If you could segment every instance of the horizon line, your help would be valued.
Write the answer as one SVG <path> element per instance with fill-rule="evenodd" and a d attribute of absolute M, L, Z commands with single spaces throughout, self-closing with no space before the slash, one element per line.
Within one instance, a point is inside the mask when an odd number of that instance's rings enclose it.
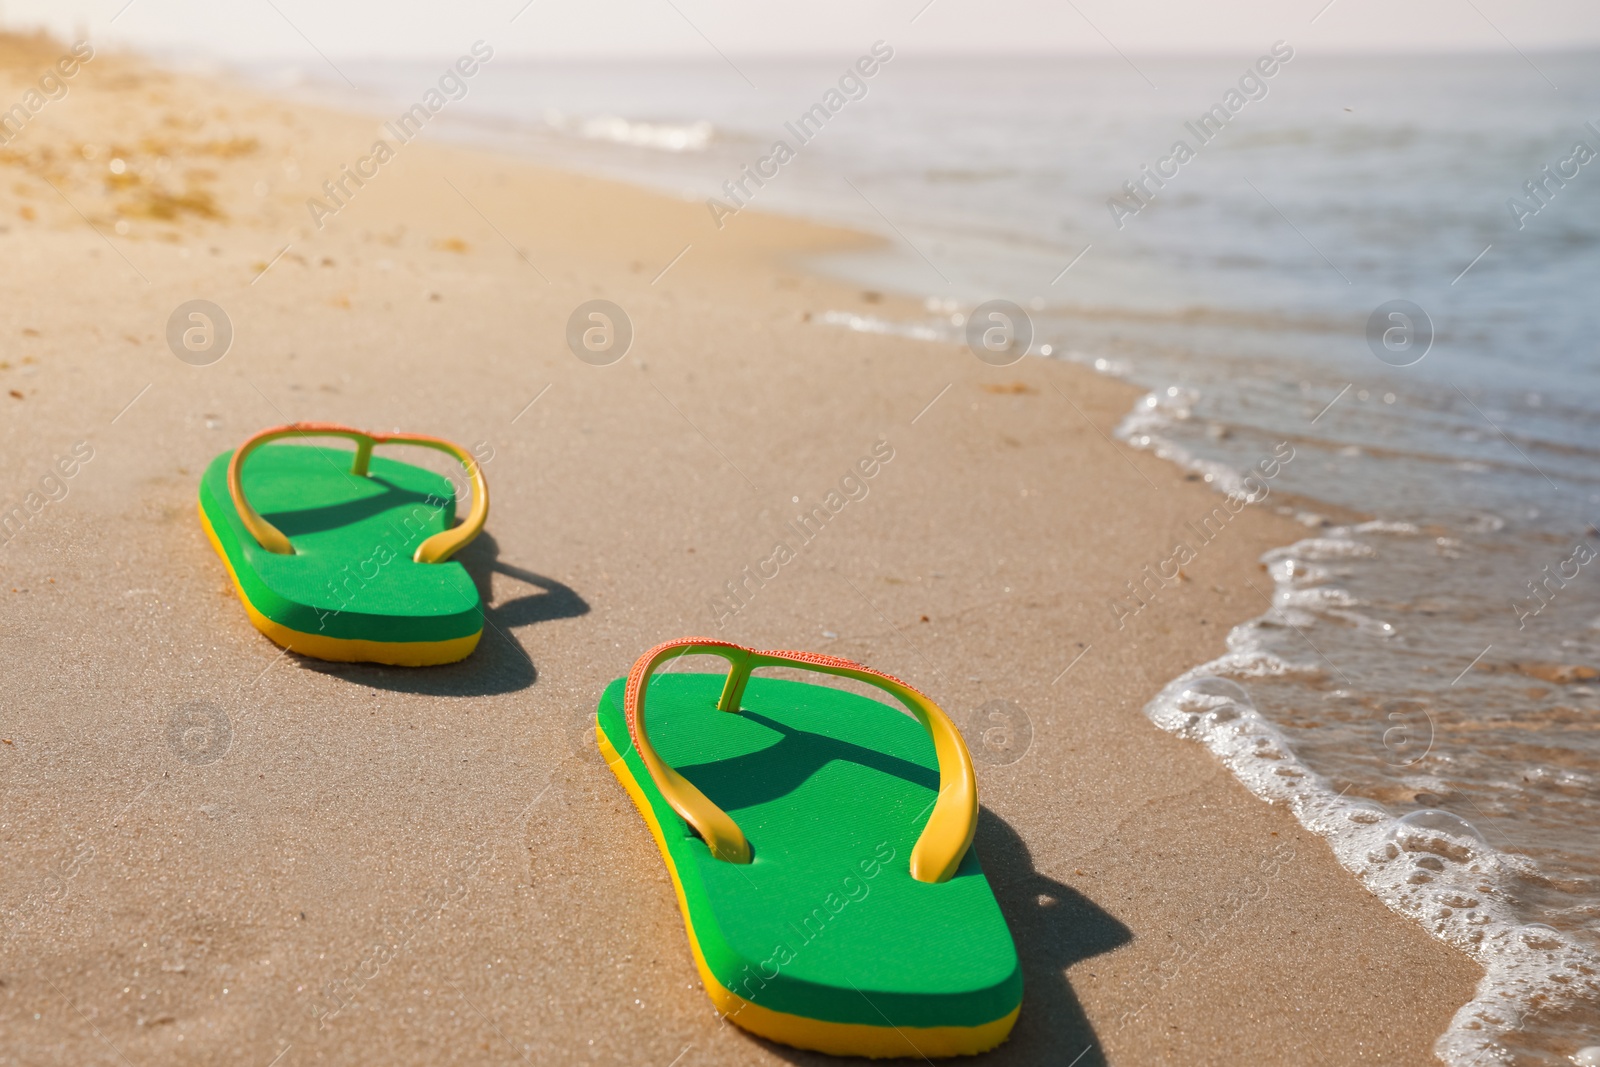
<path fill-rule="evenodd" d="M 576 51 L 497 52 L 497 62 L 559 62 L 654 61 L 717 66 L 722 60 L 684 51 L 619 50 L 606 52 Z M 1308 58 L 1473 58 L 1518 61 L 1517 55 L 1487 44 L 1480 47 L 1434 48 L 1383 48 L 1334 46 L 1301 52 Z M 1115 63 L 1126 62 L 1122 57 L 1096 50 L 992 49 L 932 49 L 902 56 L 911 61 L 960 59 L 1099 60 Z M 849 48 L 784 51 L 728 51 L 727 56 L 746 61 L 831 61 L 852 53 Z M 1253 49 L 1217 46 L 1207 48 L 1124 50 L 1126 56 L 1153 59 L 1207 59 L 1233 56 Z M 455 56 L 452 52 L 398 52 L 387 54 L 329 51 L 330 56 L 344 62 L 447 62 Z M 302 55 L 287 53 L 280 55 L 217 55 L 217 63 L 280 63 L 287 66 L 315 64 Z M 185 46 L 114 47 L 119 51 L 157 58 L 195 58 L 198 49 Z M 1600 41 L 1579 45 L 1523 48 L 1522 53 L 1553 57 L 1580 56 L 1600 52 Z"/>

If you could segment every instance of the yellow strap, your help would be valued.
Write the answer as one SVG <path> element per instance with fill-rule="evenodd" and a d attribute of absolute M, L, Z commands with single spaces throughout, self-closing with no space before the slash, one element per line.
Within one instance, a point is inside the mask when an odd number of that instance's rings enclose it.
<path fill-rule="evenodd" d="M 444 439 L 426 435 L 376 434 L 333 423 L 296 423 L 261 430 L 239 446 L 231 458 L 228 470 L 228 487 L 234 505 L 245 527 L 263 548 L 276 554 L 292 555 L 295 551 L 287 536 L 260 516 L 246 500 L 242 477 L 245 460 L 258 446 L 283 438 L 317 436 L 341 437 L 355 441 L 357 446 L 351 471 L 354 476 L 367 476 L 373 446 L 380 444 L 408 444 L 431 448 L 450 455 L 461 463 L 471 477 L 473 502 L 468 518 L 454 528 L 433 535 L 420 544 L 412 558 L 419 563 L 443 562 L 475 538 L 486 523 L 489 505 L 487 485 L 481 468 L 463 448 Z"/>
<path fill-rule="evenodd" d="M 645 726 L 646 689 L 653 672 L 665 660 L 691 654 L 713 654 L 730 661 L 730 672 L 717 706 L 720 711 L 737 713 L 751 671 L 764 666 L 790 666 L 855 679 L 888 691 L 911 711 L 933 738 L 939 773 L 939 791 L 932 812 L 910 855 L 910 873 L 915 880 L 932 884 L 952 878 L 974 837 L 978 813 L 978 796 L 972 760 L 959 731 L 941 709 L 918 690 L 897 678 L 838 657 L 798 651 L 759 651 L 710 638 L 687 638 L 658 645 L 637 659 L 627 680 L 624 711 L 631 739 L 655 785 L 672 808 L 695 829 L 718 859 L 735 863 L 751 862 L 750 844 L 732 818 L 662 760 L 650 744 Z"/>

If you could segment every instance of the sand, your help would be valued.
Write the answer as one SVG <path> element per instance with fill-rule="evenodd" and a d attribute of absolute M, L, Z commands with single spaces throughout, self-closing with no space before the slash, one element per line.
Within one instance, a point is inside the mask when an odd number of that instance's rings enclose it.
<path fill-rule="evenodd" d="M 745 212 L 717 232 L 703 206 L 424 140 L 406 145 L 319 231 L 304 204 L 327 177 L 369 153 L 377 124 L 98 54 L 1 152 L 0 505 L 23 504 L 27 522 L 0 549 L 0 1064 L 820 1063 L 720 1023 L 700 988 L 666 873 L 647 831 L 594 750 L 589 727 L 599 691 L 656 641 L 696 633 L 847 656 L 906 677 L 961 719 L 993 700 L 1024 712 L 1032 740 L 1013 763 L 980 762 L 980 852 L 1017 939 L 1028 991 L 1014 1036 L 985 1063 L 1420 1063 L 1478 978 L 1476 966 L 1371 898 L 1291 816 L 1251 797 L 1206 751 L 1152 727 L 1141 708 L 1168 678 L 1220 652 L 1228 627 L 1262 610 L 1257 555 L 1297 532 L 1266 508 L 1247 509 L 1148 607 L 1117 628 L 1107 603 L 1220 500 L 1207 487 L 1109 437 L 1136 393 L 1071 365 L 1032 358 L 996 369 L 955 348 L 844 331 L 818 321 L 827 309 L 906 314 L 910 306 L 806 274 L 806 255 L 870 245 L 862 235 Z M 463 665 L 425 670 L 329 665 L 284 654 L 251 627 L 195 516 L 196 479 L 207 461 L 258 428 L 300 418 L 436 433 L 483 448 L 494 502 L 487 533 L 462 556 L 491 604 L 483 646 Z M 716 631 L 712 599 L 769 552 L 801 502 L 813 506 L 879 441 L 894 457 L 806 550 Z M 637 335 L 625 359 L 592 367 L 566 350 L 564 324 L 577 304 L 597 297 L 626 307 Z M 223 306 L 235 330 L 227 356 L 205 367 L 175 359 L 164 336 L 173 308 L 194 298 Z M 65 46 L 10 38 L 1 50 L 14 101 Z M 80 440 L 93 455 L 37 499 L 27 497 Z"/>

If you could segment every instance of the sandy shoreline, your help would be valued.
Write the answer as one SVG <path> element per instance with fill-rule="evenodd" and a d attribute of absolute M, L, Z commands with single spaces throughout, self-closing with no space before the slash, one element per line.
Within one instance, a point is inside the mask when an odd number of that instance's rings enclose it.
<path fill-rule="evenodd" d="M 657 640 L 714 629 L 713 600 L 880 440 L 894 457 L 808 548 L 729 619 L 720 636 L 759 646 L 813 648 L 868 663 L 919 684 L 955 716 L 998 699 L 1026 710 L 1034 736 L 1020 761 L 978 768 L 986 814 L 977 842 L 1022 953 L 1028 992 L 1014 1037 L 987 1062 L 1140 1063 L 1422 1063 L 1479 975 L 1475 965 L 1372 899 L 1286 811 L 1260 804 L 1206 751 L 1156 730 L 1140 709 L 1168 679 L 1218 653 L 1229 627 L 1259 611 L 1256 556 L 1299 531 L 1265 509 L 1247 508 L 1158 596 L 1116 629 L 1106 602 L 1171 553 L 1175 533 L 1211 513 L 1219 497 L 1165 464 L 1107 439 L 1137 393 L 1074 366 L 1033 359 L 993 369 L 962 350 L 823 327 L 824 310 L 909 310 L 802 272 L 805 254 L 868 244 L 866 237 L 745 211 L 717 232 L 703 206 L 470 150 L 409 143 L 318 232 L 304 201 L 381 135 L 375 124 L 95 55 L 0 153 L 6 303 L 0 359 L 0 501 L 22 501 L 81 440 L 93 453 L 0 551 L 1 841 L 0 1062 L 309 1063 L 822 1062 L 720 1026 L 699 986 L 656 848 L 586 734 L 600 690 Z M 251 628 L 193 514 L 198 472 L 254 429 L 299 418 L 419 430 L 489 447 L 489 532 L 462 557 L 485 589 L 492 629 L 466 664 L 422 671 L 324 665 L 284 655 Z M 564 348 L 571 309 L 597 297 L 628 309 L 636 341 L 621 363 L 589 367 Z M 195 297 L 217 302 L 234 323 L 232 351 L 206 368 L 176 360 L 163 336 L 172 308 Z M 226 742 L 211 762 L 184 761 L 169 738 L 175 708 L 220 708 Z M 5 99 L 19 99 L 60 45 L 7 45 Z"/>

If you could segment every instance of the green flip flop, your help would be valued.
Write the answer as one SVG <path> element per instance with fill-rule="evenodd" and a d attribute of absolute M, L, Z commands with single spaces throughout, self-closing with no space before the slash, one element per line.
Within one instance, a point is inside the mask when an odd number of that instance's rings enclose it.
<path fill-rule="evenodd" d="M 217 456 L 200 478 L 199 514 L 209 539 L 226 566 L 253 624 L 275 642 L 292 651 L 321 659 L 415 666 L 455 662 L 472 653 L 482 633 L 483 612 L 476 586 L 464 568 L 449 558 L 479 534 L 488 516 L 488 490 L 481 468 L 461 446 L 426 435 L 374 434 L 335 424 L 299 423 L 262 430 L 234 450 Z M 463 463 L 472 481 L 472 509 L 463 523 L 455 526 L 456 492 L 448 479 L 412 464 L 371 456 L 376 444 L 410 444 L 442 451 Z M 326 435 L 355 441 L 355 452 L 269 443 L 277 439 Z"/>
<path fill-rule="evenodd" d="M 599 747 L 653 833 L 674 883 L 697 969 L 716 1008 L 746 1030 L 787 1045 L 843 1055 L 933 1057 L 983 1052 L 1006 1040 L 1020 1010 L 1022 978 L 1013 940 L 971 844 L 979 810 L 972 761 L 958 731 L 936 704 L 902 681 L 843 659 L 805 652 L 760 652 L 713 639 L 690 638 L 651 648 L 600 697 L 596 730 Z M 887 691 L 913 712 L 913 719 L 875 700 L 827 686 L 749 675 L 756 667 L 802 668 L 861 681 Z M 729 660 L 729 675 L 667 673 L 650 680 L 659 665 L 678 656 L 707 653 Z"/>

